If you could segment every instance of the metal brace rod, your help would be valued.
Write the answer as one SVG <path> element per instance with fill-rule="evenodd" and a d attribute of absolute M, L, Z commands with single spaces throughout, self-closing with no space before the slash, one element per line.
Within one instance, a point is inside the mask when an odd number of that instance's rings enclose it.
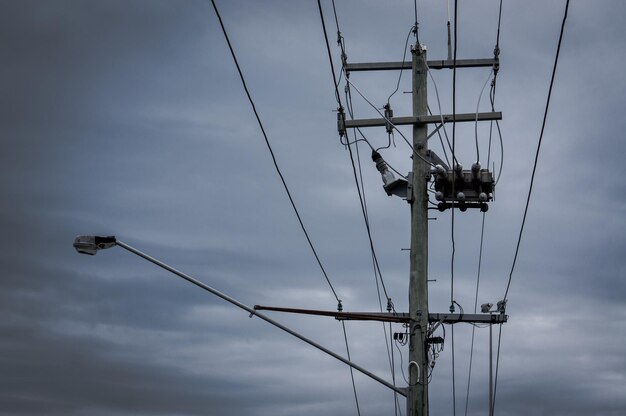
<path fill-rule="evenodd" d="M 441 321 L 446 324 L 463 323 L 470 323 L 501 324 L 508 321 L 508 315 L 504 314 L 497 314 L 493 313 L 489 314 L 463 314 L 441 313 L 429 313 L 429 322 L 431 323 Z"/>
<path fill-rule="evenodd" d="M 284 331 L 320 350 L 389 388 L 404 396 L 408 395 L 405 390 L 390 383 L 367 370 L 319 344 L 276 321 L 258 312 L 254 309 L 219 291 L 168 265 L 132 247 L 121 241 L 116 240 L 115 244 L 140 257 L 170 272 L 207 291 L 236 306 L 250 313 L 250 316 L 255 316 Z"/>
<path fill-rule="evenodd" d="M 387 313 L 383 312 L 342 312 L 289 308 L 275 307 L 255 305 L 254 310 L 267 310 L 272 311 L 334 317 L 339 320 L 381 321 L 385 322 L 408 323 L 410 320 L 408 313 L 403 313 L 391 312 Z M 431 323 L 441 322 L 446 324 L 463 323 L 489 323 L 500 324 L 508 321 L 508 315 L 502 314 L 463 314 L 441 313 L 429 313 L 428 321 Z"/>
<path fill-rule="evenodd" d="M 502 112 L 485 112 L 483 113 L 465 113 L 453 115 L 452 114 L 438 115 L 413 116 L 401 117 L 393 117 L 390 121 L 395 125 L 430 124 L 441 123 L 442 117 L 444 123 L 455 122 L 472 122 L 479 121 L 502 120 Z M 358 119 L 345 121 L 345 128 L 375 127 L 386 125 L 387 120 L 383 118 L 378 118 L 374 119 Z"/>
<path fill-rule="evenodd" d="M 346 64 L 345 68 L 347 72 L 369 71 L 398 70 L 408 70 L 412 68 L 412 63 L 410 60 L 403 62 L 384 62 L 362 63 L 350 63 Z M 456 68 L 481 67 L 490 67 L 499 65 L 499 59 L 490 58 L 488 59 L 456 59 Z M 431 69 L 435 69 L 454 68 L 454 60 L 428 60 L 428 67 Z"/>

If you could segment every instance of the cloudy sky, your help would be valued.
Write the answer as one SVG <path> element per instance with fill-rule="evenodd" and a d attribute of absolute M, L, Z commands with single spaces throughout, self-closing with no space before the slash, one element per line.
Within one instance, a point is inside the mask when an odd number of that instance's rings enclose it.
<path fill-rule="evenodd" d="M 2 250 L 0 256 L 0 415 L 284 415 L 357 414 L 348 367 L 118 247 L 91 257 L 77 255 L 70 244 L 77 234 L 114 235 L 246 303 L 334 310 L 337 306 L 301 231 L 244 94 L 214 12 L 208 1 L 69 1 L 0 0 L 0 161 Z M 531 205 L 509 296 L 509 322 L 504 326 L 496 411 L 499 415 L 626 415 L 626 272 L 625 102 L 625 2 L 604 0 L 571 3 Z M 316 1 L 219 1 L 218 5 L 281 168 L 312 239 L 346 310 L 378 310 L 375 279 L 349 155 L 338 139 L 332 81 Z M 501 63 L 495 107 L 503 113 L 504 165 L 496 196 L 486 217 L 479 304 L 502 299 L 523 213 L 565 1 L 532 1 L 504 3 L 501 30 Z M 401 61 L 406 36 L 413 23 L 413 1 L 335 1 L 349 61 Z M 359 146 L 373 238 L 387 289 L 398 310 L 407 310 L 409 215 L 407 203 L 385 194 L 366 145 Z M 458 58 L 489 58 L 493 55 L 497 25 L 497 0 L 460 1 Z M 456 213 L 455 299 L 468 311 L 474 308 L 481 213 Z M 449 306 L 451 241 L 448 211 L 430 223 L 430 312 L 446 312 Z M 346 323 L 352 359 L 385 379 L 392 380 L 380 323 Z M 420 37 L 431 59 L 446 58 L 446 1 L 419 1 Z M 342 326 L 332 318 L 279 315 L 271 316 L 344 355 Z M 486 414 L 488 329 L 478 329 L 467 415 Z M 437 361 L 430 386 L 431 414 L 452 414 L 451 347 L 448 327 L 445 349 Z M 392 392 L 358 373 L 354 375 L 362 415 L 395 414 Z M 455 326 L 457 413 L 465 412 L 471 328 Z M 457 112 L 473 112 L 489 69 L 463 69 L 457 73 Z M 379 107 L 394 89 L 398 72 L 355 74 L 350 79 Z M 474 160 L 474 125 L 457 126 L 457 157 L 468 167 Z M 410 171 L 410 149 L 399 139 L 382 154 L 400 172 Z M 410 114 L 410 77 L 406 73 L 392 102 L 396 116 Z M 434 72 L 444 113 L 451 113 L 451 71 Z M 336 64 L 339 56 L 330 1 L 322 0 Z M 396 380 L 400 386 L 408 352 L 395 350 Z M 384 128 L 363 131 L 376 147 L 387 143 Z M 356 117 L 376 117 L 376 112 L 355 95 Z M 486 156 L 489 124 L 481 124 L 478 131 L 482 154 Z M 438 113 L 433 83 L 428 81 L 430 107 Z M 500 164 L 500 146 L 494 141 L 491 160 Z M 431 140 L 435 152 L 442 153 L 437 139 Z M 486 94 L 479 108 L 487 112 Z"/>

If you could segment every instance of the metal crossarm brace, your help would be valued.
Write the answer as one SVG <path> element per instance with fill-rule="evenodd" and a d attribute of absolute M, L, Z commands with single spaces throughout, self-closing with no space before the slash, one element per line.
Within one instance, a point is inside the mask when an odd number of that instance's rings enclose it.
<path fill-rule="evenodd" d="M 394 125 L 433 124 L 440 123 L 443 117 L 444 123 L 453 122 L 472 122 L 479 121 L 502 120 L 502 112 L 485 112 L 483 113 L 465 113 L 453 115 L 452 114 L 438 115 L 411 116 L 405 117 L 394 117 L 390 120 Z M 345 121 L 345 128 L 353 128 L 368 127 L 385 126 L 387 121 L 383 118 L 377 118 L 375 119 L 358 119 Z"/>
<path fill-rule="evenodd" d="M 409 313 L 403 313 L 391 312 L 387 313 L 383 312 L 341 312 L 292 308 L 275 307 L 255 305 L 254 310 L 267 310 L 271 311 L 335 317 L 338 320 L 350 320 L 373 321 L 404 323 L 409 323 Z M 486 323 L 500 324 L 508 321 L 508 315 L 496 313 L 488 314 L 464 314 L 442 313 L 429 313 L 428 320 L 431 323 L 441 322 L 446 324 L 463 323 Z"/>
<path fill-rule="evenodd" d="M 489 313 L 481 314 L 462 314 L 440 313 L 429 313 L 429 322 L 432 323 L 441 321 L 446 324 L 463 323 L 484 323 L 501 324 L 508 321 L 508 315 L 496 313 L 488 314 Z"/>
<path fill-rule="evenodd" d="M 488 59 L 456 59 L 456 66 L 453 60 L 428 60 L 428 65 L 430 69 L 437 69 L 452 68 L 455 66 L 458 68 L 479 67 L 491 67 L 499 65 L 499 59 L 490 58 Z M 406 61 L 404 62 L 384 62 L 362 63 L 349 63 L 345 65 L 346 72 L 369 71 L 398 70 L 407 70 L 412 68 L 412 61 Z"/>

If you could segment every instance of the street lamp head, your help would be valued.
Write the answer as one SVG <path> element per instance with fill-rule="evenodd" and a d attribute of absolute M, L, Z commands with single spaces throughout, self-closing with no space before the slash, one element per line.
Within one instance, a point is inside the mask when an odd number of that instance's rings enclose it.
<path fill-rule="evenodd" d="M 95 255 L 98 250 L 105 249 L 112 247 L 116 244 L 116 240 L 115 236 L 108 236 L 104 237 L 100 236 L 77 236 L 74 241 L 73 246 L 79 253 L 91 255 Z"/>

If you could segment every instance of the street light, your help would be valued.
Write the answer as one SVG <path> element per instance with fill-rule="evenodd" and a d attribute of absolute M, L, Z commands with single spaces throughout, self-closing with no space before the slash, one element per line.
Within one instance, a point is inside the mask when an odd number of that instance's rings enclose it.
<path fill-rule="evenodd" d="M 219 291 L 180 271 L 138 250 L 119 240 L 114 236 L 77 236 L 74 241 L 73 246 L 80 254 L 94 255 L 100 250 L 118 246 L 176 275 L 201 288 L 242 309 L 249 313 L 250 317 L 255 316 L 288 333 L 341 361 L 349 366 L 398 393 L 404 396 L 407 394 L 405 390 L 392 384 L 354 363 L 308 338 L 270 318 L 254 309 Z"/>
<path fill-rule="evenodd" d="M 112 247 L 116 244 L 116 238 L 113 236 L 102 237 L 98 236 L 77 236 L 74 241 L 73 246 L 79 253 L 84 254 L 91 255 L 95 255 L 98 250 L 105 249 Z"/>

